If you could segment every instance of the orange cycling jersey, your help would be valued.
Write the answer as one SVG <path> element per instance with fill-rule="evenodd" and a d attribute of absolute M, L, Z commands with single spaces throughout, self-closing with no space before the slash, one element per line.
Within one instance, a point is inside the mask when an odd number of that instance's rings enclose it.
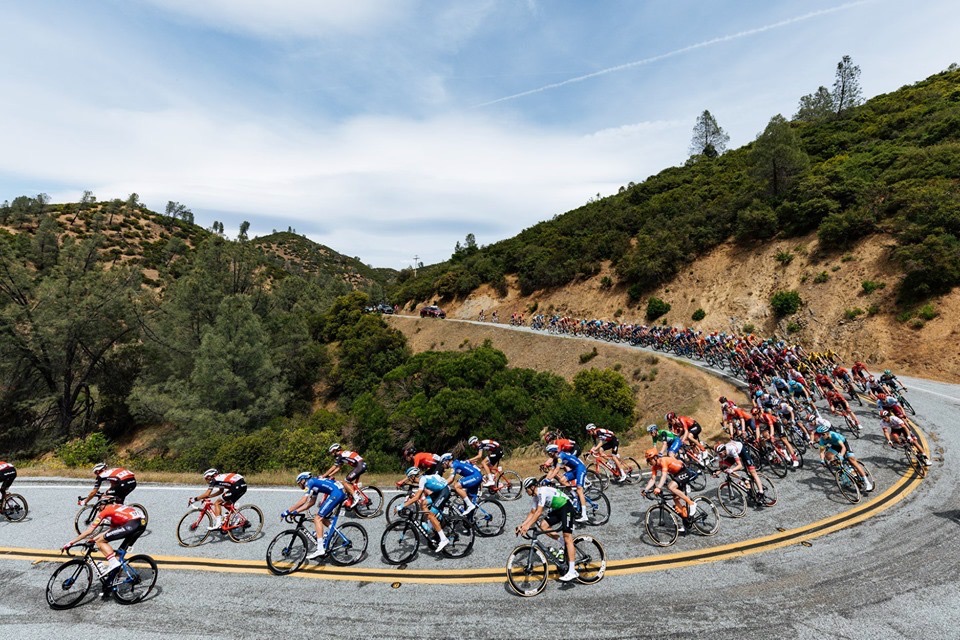
<path fill-rule="evenodd" d="M 139 520 L 145 517 L 144 513 L 138 508 L 130 506 L 115 504 L 111 504 L 100 511 L 98 518 L 109 522 L 112 527 L 116 527 L 124 525 L 133 520 Z"/>
<path fill-rule="evenodd" d="M 692 428 L 696 422 L 693 418 L 686 416 L 677 416 L 677 422 L 682 426 L 684 430 L 688 430 Z"/>
<path fill-rule="evenodd" d="M 777 421 L 776 417 L 767 412 L 763 412 L 757 417 L 758 423 L 765 424 L 769 427 L 773 427 Z"/>
<path fill-rule="evenodd" d="M 684 469 L 684 464 L 674 457 L 668 455 L 657 459 L 652 465 L 652 471 L 655 472 L 660 471 L 670 474 L 676 474 L 680 472 Z"/>
<path fill-rule="evenodd" d="M 577 445 L 575 441 L 569 439 L 565 439 L 561 438 L 554 441 L 553 443 L 558 447 L 560 451 L 571 452 L 575 450 Z"/>
<path fill-rule="evenodd" d="M 422 452 L 415 455 L 413 459 L 413 465 L 423 470 L 428 470 L 433 468 L 438 462 L 437 458 L 433 453 Z"/>
<path fill-rule="evenodd" d="M 743 410 L 739 408 L 733 408 L 729 413 L 730 418 L 738 418 L 743 420 L 748 421 L 752 419 L 752 414 Z"/>

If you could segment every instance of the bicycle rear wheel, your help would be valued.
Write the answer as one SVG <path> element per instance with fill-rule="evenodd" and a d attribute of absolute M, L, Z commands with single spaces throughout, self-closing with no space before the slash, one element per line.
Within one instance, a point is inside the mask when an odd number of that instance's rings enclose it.
<path fill-rule="evenodd" d="M 155 585 L 158 571 L 156 562 L 150 556 L 141 554 L 128 559 L 115 571 L 112 581 L 114 598 L 121 604 L 133 604 L 142 601 L 152 590 Z"/>
<path fill-rule="evenodd" d="M 638 482 L 642 479 L 642 468 L 636 459 L 630 457 L 621 459 L 621 465 L 624 471 L 624 482 L 627 484 L 634 484 Z"/>
<path fill-rule="evenodd" d="M 733 481 L 727 480 L 719 485 L 716 490 L 717 500 L 721 508 L 731 517 L 736 518 L 740 518 L 744 516 L 746 512 L 746 497 L 742 490 Z"/>
<path fill-rule="evenodd" d="M 471 551 L 475 541 L 475 534 L 473 525 L 461 516 L 457 515 L 447 515 L 442 528 L 449 541 L 441 553 L 446 556 L 452 558 L 460 558 L 465 556 Z"/>
<path fill-rule="evenodd" d="M 680 521 L 678 516 L 665 506 L 661 504 L 655 504 L 648 508 L 645 514 L 644 521 L 646 531 L 656 546 L 666 547 L 675 543 L 679 535 Z"/>
<path fill-rule="evenodd" d="M 770 507 L 776 505 L 778 501 L 778 493 L 775 485 L 768 477 L 761 473 L 757 474 L 760 479 L 764 492 L 763 496 L 764 498 L 764 506 Z"/>
<path fill-rule="evenodd" d="M 26 500 L 22 495 L 9 493 L 3 506 L 3 514 L 10 522 L 19 522 L 26 518 L 28 511 L 28 505 Z"/>
<path fill-rule="evenodd" d="M 49 579 L 46 590 L 46 597 L 48 604 L 52 609 L 59 610 L 69 609 L 79 604 L 90 588 L 92 583 L 93 571 L 89 563 L 83 558 L 74 558 L 59 566 Z"/>
<path fill-rule="evenodd" d="M 781 479 L 786 477 L 791 464 L 779 450 L 768 441 L 764 446 L 763 453 L 765 460 L 773 473 Z"/>
<path fill-rule="evenodd" d="M 494 537 L 500 535 L 503 531 L 505 526 L 506 516 L 504 507 L 497 500 L 491 499 L 481 499 L 478 503 L 477 508 L 466 517 L 471 519 L 478 535 L 482 537 Z"/>
<path fill-rule="evenodd" d="M 249 542 L 257 537 L 262 530 L 264 520 L 262 511 L 255 505 L 249 504 L 237 508 L 234 513 L 230 514 L 228 522 L 228 535 L 234 542 L 241 543 Z"/>
<path fill-rule="evenodd" d="M 582 535 L 574 538 L 575 559 L 574 566 L 578 573 L 577 581 L 583 584 L 593 584 L 600 581 L 604 576 L 606 565 L 605 549 L 594 537 Z"/>
<path fill-rule="evenodd" d="M 609 474 L 606 470 L 599 472 L 591 469 L 586 471 L 585 476 L 584 489 L 585 493 L 593 497 L 605 492 L 609 486 L 610 479 Z"/>
<path fill-rule="evenodd" d="M 366 530 L 360 525 L 356 523 L 346 523 L 336 528 L 328 544 L 328 552 L 333 563 L 343 566 L 353 565 L 360 561 L 365 555 L 368 544 L 368 538 Z"/>
<path fill-rule="evenodd" d="M 543 552 L 532 545 L 522 545 L 515 548 L 508 558 L 506 569 L 509 585 L 516 594 L 525 597 L 536 596 L 544 590 L 549 572 L 549 564 Z"/>
<path fill-rule="evenodd" d="M 358 517 L 368 519 L 378 516 L 381 512 L 384 502 L 384 497 L 382 492 L 378 487 L 372 486 L 365 486 L 360 489 L 361 500 L 355 503 L 353 509 Z"/>
<path fill-rule="evenodd" d="M 269 570 L 276 575 L 287 575 L 299 569 L 305 561 L 309 546 L 306 536 L 301 532 L 295 529 L 289 529 L 278 534 L 271 542 L 266 552 L 266 562 Z"/>
<path fill-rule="evenodd" d="M 413 559 L 419 548 L 420 542 L 419 535 L 416 529 L 416 524 L 406 520 L 397 520 L 386 527 L 382 535 L 380 545 L 383 558 L 387 563 L 395 565 L 403 564 Z"/>
<path fill-rule="evenodd" d="M 405 502 L 409 495 L 405 493 L 400 494 L 395 496 L 388 502 L 384 513 L 388 524 L 397 521 L 396 508 Z"/>
<path fill-rule="evenodd" d="M 78 534 L 86 530 L 93 522 L 98 512 L 94 503 L 83 506 L 78 512 L 75 518 L 74 524 L 75 530 Z"/>
<path fill-rule="evenodd" d="M 596 498 L 587 497 L 587 501 L 586 512 L 589 525 L 598 526 L 605 524 L 609 521 L 611 511 L 609 499 L 603 493 Z"/>
<path fill-rule="evenodd" d="M 694 500 L 697 506 L 697 511 L 690 519 L 692 525 L 701 535 L 708 536 L 712 536 L 716 534 L 720 527 L 719 512 L 717 508 L 711 500 L 705 497 L 699 497 Z"/>
<path fill-rule="evenodd" d="M 179 546 L 187 547 L 195 547 L 201 544 L 207 537 L 210 533 L 208 527 L 212 526 L 213 522 L 213 518 L 209 512 L 205 512 L 198 508 L 194 508 L 187 512 L 181 519 L 177 527 L 176 533 Z"/>
<path fill-rule="evenodd" d="M 908 466 L 913 469 L 919 478 L 924 478 L 927 474 L 927 468 L 923 463 L 911 443 L 908 442 L 900 446 L 902 446 L 903 453 Z"/>
<path fill-rule="evenodd" d="M 497 480 L 496 493 L 501 499 L 511 501 L 516 500 L 522 495 L 522 480 L 519 474 L 514 471 L 507 470 L 501 473 Z"/>

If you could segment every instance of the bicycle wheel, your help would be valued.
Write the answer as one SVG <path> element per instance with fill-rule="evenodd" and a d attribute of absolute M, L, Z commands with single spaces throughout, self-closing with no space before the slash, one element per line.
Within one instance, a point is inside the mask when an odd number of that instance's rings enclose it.
<path fill-rule="evenodd" d="M 609 473 L 604 470 L 600 472 L 593 470 L 587 470 L 585 474 L 584 487 L 584 492 L 592 497 L 605 493 L 610 483 Z"/>
<path fill-rule="evenodd" d="M 924 478 L 927 474 L 927 468 L 922 461 L 913 447 L 909 442 L 902 446 L 908 466 L 913 468 L 919 478 Z"/>
<path fill-rule="evenodd" d="M 156 562 L 150 556 L 140 554 L 127 559 L 115 573 L 111 583 L 113 587 L 113 596 L 119 604 L 133 604 L 142 601 L 152 590 L 155 585 L 158 571 Z"/>
<path fill-rule="evenodd" d="M 611 509 L 609 499 L 603 494 L 595 498 L 587 497 L 587 505 L 586 512 L 589 524 L 593 526 L 598 526 L 606 524 L 610 520 Z"/>
<path fill-rule="evenodd" d="M 201 544 L 211 532 L 207 528 L 213 525 L 213 517 L 209 512 L 205 512 L 198 508 L 195 508 L 188 511 L 181 519 L 177 527 L 176 533 L 179 546 L 187 547 L 195 547 Z"/>
<path fill-rule="evenodd" d="M 22 496 L 18 494 L 9 493 L 3 506 L 3 514 L 10 522 L 19 522 L 26 518 L 28 511 L 28 505 L 26 499 Z"/>
<path fill-rule="evenodd" d="M 862 430 L 860 426 L 856 424 L 850 416 L 850 415 L 846 413 L 843 415 L 847 429 L 858 440 L 861 436 L 861 432 Z"/>
<path fill-rule="evenodd" d="M 794 426 L 788 432 L 788 436 L 798 455 L 798 457 L 802 457 L 808 449 L 808 440 L 798 427 Z"/>
<path fill-rule="evenodd" d="M 701 535 L 708 536 L 712 536 L 716 534 L 720 527 L 719 512 L 713 501 L 705 497 L 699 497 L 694 500 L 697 506 L 697 511 L 691 519 L 691 524 Z"/>
<path fill-rule="evenodd" d="M 915 416 L 916 412 L 908 400 L 901 394 L 897 396 L 897 397 L 902 407 L 907 410 L 910 414 Z"/>
<path fill-rule="evenodd" d="M 509 470 L 502 472 L 497 480 L 496 494 L 505 500 L 512 501 L 518 499 L 522 493 L 522 479 L 518 473 Z"/>
<path fill-rule="evenodd" d="M 861 397 L 851 385 L 847 388 L 849 398 L 857 402 L 859 406 L 863 407 L 863 402 Z"/>
<path fill-rule="evenodd" d="M 149 515 L 147 510 L 142 504 L 134 503 L 127 506 L 139 509 L 144 515 L 144 525 L 146 526 L 149 522 Z"/>
<path fill-rule="evenodd" d="M 760 479 L 764 492 L 764 505 L 769 507 L 777 504 L 778 498 L 778 493 L 775 485 L 768 477 L 761 473 L 757 474 Z"/>
<path fill-rule="evenodd" d="M 549 564 L 542 551 L 532 545 L 522 545 L 515 548 L 508 558 L 506 569 L 509 585 L 516 594 L 525 597 L 535 596 L 542 592 L 545 587 L 549 571 Z"/>
<path fill-rule="evenodd" d="M 402 493 L 395 496 L 388 502 L 384 513 L 388 524 L 397 521 L 396 508 L 408 499 L 408 494 Z"/>
<path fill-rule="evenodd" d="M 775 446 L 768 442 L 764 446 L 763 454 L 770 469 L 776 476 L 782 479 L 786 477 L 792 464 Z"/>
<path fill-rule="evenodd" d="M 575 559 L 574 566 L 578 573 L 577 581 L 583 584 L 593 584 L 599 582 L 604 576 L 606 565 L 605 549 L 596 539 L 590 536 L 582 535 L 574 538 Z"/>
<path fill-rule="evenodd" d="M 364 557 L 368 544 L 368 536 L 366 530 L 358 523 L 346 523 L 338 526 L 332 535 L 328 544 L 328 552 L 331 560 L 334 564 L 345 566 L 356 564 Z"/>
<path fill-rule="evenodd" d="M 857 503 L 861 501 L 862 497 L 858 483 L 854 479 L 846 469 L 834 470 L 834 475 L 836 482 L 842 496 L 851 503 Z"/>
<path fill-rule="evenodd" d="M 266 562 L 269 570 L 276 575 L 287 575 L 299 569 L 303 564 L 309 549 L 309 543 L 305 534 L 295 529 L 289 529 L 278 534 L 271 542 L 266 552 Z"/>
<path fill-rule="evenodd" d="M 353 511 L 358 517 L 367 519 L 375 517 L 379 515 L 382 509 L 384 502 L 384 497 L 382 492 L 378 487 L 372 486 L 366 486 L 360 489 L 361 500 L 354 505 Z"/>
<path fill-rule="evenodd" d="M 83 506 L 76 515 L 74 524 L 75 530 L 78 534 L 86 530 L 93 522 L 98 512 L 95 503 Z"/>
<path fill-rule="evenodd" d="M 638 482 L 642 479 L 642 468 L 635 458 L 621 458 L 621 465 L 624 471 L 624 482 L 627 484 L 634 484 Z"/>
<path fill-rule="evenodd" d="M 716 492 L 717 500 L 721 508 L 731 517 L 736 518 L 740 518 L 744 516 L 746 512 L 746 496 L 740 487 L 730 480 L 726 480 L 718 486 Z"/>
<path fill-rule="evenodd" d="M 666 547 L 674 544 L 679 536 L 679 529 L 681 525 L 679 517 L 663 504 L 655 504 L 648 508 L 645 514 L 644 521 L 646 531 L 656 546 Z"/>
<path fill-rule="evenodd" d="M 482 537 L 494 537 L 500 535 L 503 531 L 505 526 L 506 516 L 504 507 L 497 500 L 491 499 L 483 499 L 478 502 L 477 508 L 466 517 L 471 519 L 474 527 L 478 535 Z"/>
<path fill-rule="evenodd" d="M 90 588 L 92 583 L 93 571 L 89 563 L 83 558 L 74 558 L 59 566 L 49 579 L 46 590 L 46 596 L 48 604 L 52 609 L 59 610 L 69 609 L 79 604 Z"/>
<path fill-rule="evenodd" d="M 397 565 L 406 563 L 413 559 L 417 552 L 420 544 L 419 534 L 416 530 L 416 524 L 407 520 L 397 520 L 388 525 L 382 535 L 380 545 L 383 558 L 389 564 Z"/>
<path fill-rule="evenodd" d="M 692 465 L 687 468 L 690 470 L 690 477 L 687 484 L 690 489 L 697 492 L 702 491 L 706 488 L 706 475 L 700 465 Z"/>
<path fill-rule="evenodd" d="M 465 556 L 471 551 L 475 541 L 474 526 L 460 515 L 448 515 L 445 519 L 442 529 L 450 542 L 444 548 L 441 553 L 446 556 L 452 558 L 460 558 Z"/>
<path fill-rule="evenodd" d="M 256 505 L 248 504 L 238 508 L 229 516 L 228 525 L 228 535 L 234 542 L 241 543 L 249 542 L 257 537 L 262 530 L 264 520 L 262 511 Z"/>

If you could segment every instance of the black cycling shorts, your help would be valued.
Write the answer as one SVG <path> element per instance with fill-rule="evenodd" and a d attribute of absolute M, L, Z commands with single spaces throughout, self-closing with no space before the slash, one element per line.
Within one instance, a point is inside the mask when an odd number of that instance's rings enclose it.
<path fill-rule="evenodd" d="M 619 443 L 619 439 L 615 437 L 605 442 L 601 445 L 601 449 L 605 451 L 612 451 L 613 455 L 618 455 Z"/>
<path fill-rule="evenodd" d="M 6 491 L 17 477 L 17 472 L 15 468 L 11 468 L 1 474 L 0 475 L 0 490 L 6 492 Z"/>
<path fill-rule="evenodd" d="M 227 503 L 234 504 L 247 492 L 247 486 L 245 481 L 239 481 L 224 488 L 224 492 L 221 496 L 222 500 Z"/>
<path fill-rule="evenodd" d="M 366 462 L 361 462 L 349 472 L 345 479 L 349 482 L 354 483 L 367 469 Z"/>
<path fill-rule="evenodd" d="M 561 532 L 566 533 L 572 533 L 573 529 L 573 522 L 575 515 L 573 504 L 569 499 L 562 507 L 550 511 L 546 517 L 545 520 L 550 527 L 555 527 L 559 522 Z"/>
<path fill-rule="evenodd" d="M 498 465 L 503 456 L 503 451 L 501 447 L 495 450 L 487 451 L 487 456 L 488 464 L 492 467 Z"/>
<path fill-rule="evenodd" d="M 114 498 L 118 504 L 123 504 L 126 497 L 136 488 L 137 484 L 135 479 L 114 483 L 103 495 Z"/>
<path fill-rule="evenodd" d="M 685 491 L 687 483 L 693 478 L 693 474 L 691 474 L 690 470 L 684 467 L 684 469 L 670 476 L 672 480 L 676 482 L 681 491 Z"/>
<path fill-rule="evenodd" d="M 441 511 L 449 499 L 450 497 L 450 486 L 446 486 L 439 491 L 433 493 L 428 496 L 430 505 L 438 511 Z"/>
<path fill-rule="evenodd" d="M 103 538 L 107 541 L 113 541 L 123 539 L 120 548 L 127 549 L 134 544 L 146 529 L 146 519 L 140 519 L 138 520 L 132 520 L 121 526 L 110 529 Z"/>
<path fill-rule="evenodd" d="M 702 431 L 702 428 L 696 420 L 688 429 L 688 432 L 693 435 L 695 439 L 699 440 L 699 436 Z"/>

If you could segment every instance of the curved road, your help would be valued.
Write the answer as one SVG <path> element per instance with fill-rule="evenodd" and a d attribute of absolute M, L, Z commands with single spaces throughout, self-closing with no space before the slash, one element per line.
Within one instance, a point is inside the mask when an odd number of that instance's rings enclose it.
<path fill-rule="evenodd" d="M 616 571 L 595 586 L 549 584 L 539 597 L 524 600 L 511 594 L 502 581 L 459 584 L 417 584 L 386 577 L 346 581 L 316 579 L 318 571 L 281 579 L 261 573 L 161 569 L 158 593 L 135 608 L 92 600 L 69 612 L 50 612 L 42 593 L 54 564 L 9 558 L 0 562 L 0 631 L 9 638 L 48 638 L 62 633 L 71 638 L 101 638 L 104 623 L 134 632 L 138 638 L 237 638 L 275 635 L 305 639 L 332 632 L 368 637 L 487 638 L 577 635 L 590 638 L 731 636 L 735 637 L 952 638 L 960 622 L 960 498 L 955 497 L 960 386 L 907 378 L 911 399 L 935 455 L 930 475 L 904 497 L 864 521 L 812 540 L 704 564 L 672 564 L 670 568 L 630 573 Z M 849 511 L 822 470 L 811 464 L 777 483 L 782 499 L 776 507 L 735 520 L 723 519 L 716 538 L 686 537 L 666 551 L 650 546 L 637 523 L 647 505 L 634 487 L 611 489 L 614 514 L 610 524 L 590 531 L 603 541 L 613 564 L 634 557 L 663 557 L 772 535 Z M 194 551 L 179 548 L 172 531 L 195 487 L 141 486 L 134 495 L 151 511 L 151 527 L 136 548 L 151 555 L 261 561 L 268 539 L 282 528 L 274 516 L 297 497 L 288 489 L 251 489 L 246 497 L 260 505 L 267 516 L 264 539 L 245 545 L 210 541 Z M 23 548 L 50 551 L 67 539 L 78 487 L 61 480 L 23 479 L 13 486 L 32 501 L 29 521 L 18 524 L 0 522 L 0 549 Z M 870 465 L 879 485 L 871 500 L 881 500 L 886 489 L 904 484 L 902 464 L 882 446 L 878 422 L 861 409 L 866 436 L 853 444 L 858 455 Z M 406 571 L 502 567 L 516 539 L 507 534 L 495 539 L 479 540 L 472 555 L 459 562 L 421 554 Z M 382 521 L 361 521 L 370 533 L 370 556 L 357 567 L 369 571 L 394 570 L 380 562 L 378 546 Z M 509 527 L 520 520 L 526 502 L 507 503 Z"/>

